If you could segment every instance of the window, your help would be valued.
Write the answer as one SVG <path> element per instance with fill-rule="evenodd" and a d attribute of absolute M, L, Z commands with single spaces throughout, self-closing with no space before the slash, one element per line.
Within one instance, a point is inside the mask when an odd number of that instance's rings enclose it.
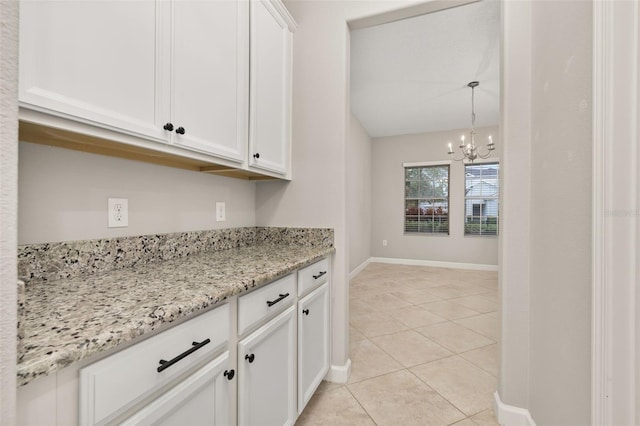
<path fill-rule="evenodd" d="M 449 202 L 449 165 L 435 165 L 433 166 L 405 166 L 405 222 L 404 229 L 406 233 L 416 233 L 449 234 L 449 218 L 448 214 Z"/>
<path fill-rule="evenodd" d="M 465 235 L 497 235 L 499 223 L 499 163 L 487 163 L 485 164 L 473 164 L 465 165 Z"/>

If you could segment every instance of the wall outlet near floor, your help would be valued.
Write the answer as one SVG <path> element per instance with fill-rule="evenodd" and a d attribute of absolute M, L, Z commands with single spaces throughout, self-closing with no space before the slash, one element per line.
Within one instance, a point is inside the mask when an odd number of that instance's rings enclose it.
<path fill-rule="evenodd" d="M 387 245 L 387 240 L 385 239 L 386 240 L 382 240 L 382 244 L 385 248 Z"/>
<path fill-rule="evenodd" d="M 128 199 L 120 198 L 108 198 L 108 228 L 121 227 L 128 227 Z"/>
<path fill-rule="evenodd" d="M 216 202 L 216 221 L 225 221 L 226 219 L 226 211 L 225 202 Z"/>

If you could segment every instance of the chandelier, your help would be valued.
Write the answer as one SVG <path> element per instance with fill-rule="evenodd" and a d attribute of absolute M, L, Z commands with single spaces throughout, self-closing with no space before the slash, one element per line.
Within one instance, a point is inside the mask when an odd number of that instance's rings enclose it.
<path fill-rule="evenodd" d="M 463 134 L 461 137 L 461 141 L 459 147 L 463 156 L 457 159 L 454 155 L 453 147 L 451 142 L 448 143 L 448 153 L 454 161 L 459 161 L 468 160 L 472 163 L 477 157 L 485 159 L 491 156 L 491 152 L 496 148 L 491 136 L 488 137 L 487 151 L 484 155 L 480 153 L 480 147 L 475 145 L 475 121 L 474 98 L 474 90 L 479 85 L 479 81 L 472 81 L 466 85 L 471 88 L 472 92 L 471 97 L 471 119 L 470 142 L 467 143 Z"/>

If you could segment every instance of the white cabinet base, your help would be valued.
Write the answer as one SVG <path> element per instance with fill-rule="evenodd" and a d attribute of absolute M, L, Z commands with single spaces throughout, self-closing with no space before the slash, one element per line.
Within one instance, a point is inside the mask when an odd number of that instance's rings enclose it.
<path fill-rule="evenodd" d="M 302 411 L 329 370 L 329 341 L 330 333 L 329 310 L 329 284 L 326 283 L 298 302 L 298 413 Z"/>
<path fill-rule="evenodd" d="M 239 424 L 245 426 L 255 425 L 260 426 L 293 425 L 296 419 L 295 383 L 296 371 L 296 308 L 294 305 L 243 340 L 238 343 L 238 410 Z"/>
<path fill-rule="evenodd" d="M 156 400 L 122 423 L 126 426 L 143 425 L 149 424 L 171 426 L 177 425 L 186 426 L 225 426 L 229 424 L 229 382 L 224 373 L 228 369 L 229 359 L 228 351 L 209 363 Z"/>

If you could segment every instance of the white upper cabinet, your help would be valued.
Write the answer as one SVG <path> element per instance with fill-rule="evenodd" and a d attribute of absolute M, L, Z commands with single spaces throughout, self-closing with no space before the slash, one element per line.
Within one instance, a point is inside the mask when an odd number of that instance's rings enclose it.
<path fill-rule="evenodd" d="M 167 137 L 161 125 L 162 116 L 166 113 L 162 100 L 165 90 L 161 64 L 160 45 L 161 16 L 155 1 L 73 1 L 33 0 L 20 3 L 19 99 L 22 106 L 102 126 L 112 127 L 131 133 L 159 139 Z"/>
<path fill-rule="evenodd" d="M 290 173 L 291 119 L 291 89 L 292 43 L 295 24 L 291 17 L 281 3 L 261 0 L 252 0 L 250 15 L 251 38 L 250 47 L 250 98 L 249 163 L 251 167 L 286 175 Z"/>
<path fill-rule="evenodd" d="M 291 75 L 292 32 L 296 25 L 280 0 L 120 0 L 116 1 L 62 0 L 27 0 L 21 2 L 19 84 L 20 118 L 22 122 L 100 138 L 101 142 L 122 151 L 120 144 L 143 148 L 148 155 L 142 159 L 160 156 L 188 157 L 203 162 L 211 172 L 217 169 L 210 164 L 222 165 L 221 170 L 243 169 L 245 176 L 258 174 L 290 179 Z M 92 145 L 81 138 L 73 138 L 72 148 L 102 153 L 104 146 Z M 42 136 L 35 142 L 56 144 Z"/>
<path fill-rule="evenodd" d="M 248 17 L 249 9 L 248 2 L 223 0 L 209 1 L 182 0 L 173 2 L 172 25 L 173 38 L 171 67 L 172 85 L 171 120 L 174 127 L 173 134 L 174 143 L 188 148 L 218 155 L 227 159 L 243 162 L 246 154 L 248 101 Z"/>

